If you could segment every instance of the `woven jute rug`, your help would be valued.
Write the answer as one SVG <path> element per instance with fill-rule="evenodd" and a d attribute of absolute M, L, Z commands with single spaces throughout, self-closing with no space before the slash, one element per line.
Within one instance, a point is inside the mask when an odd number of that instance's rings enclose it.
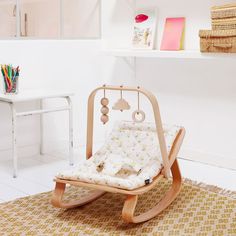
<path fill-rule="evenodd" d="M 206 236 L 210 235 L 215 236 L 222 235 L 227 236 L 232 235 L 236 236 L 236 193 L 231 192 L 226 192 L 220 189 L 193 183 L 189 181 L 184 182 L 181 192 L 175 201 L 163 212 L 152 220 L 138 225 L 132 224 L 127 224 L 122 221 L 121 214 L 124 199 L 123 195 L 107 193 L 97 200 L 85 206 L 70 210 L 55 209 L 50 203 L 51 192 L 39 194 L 14 201 L 6 203 L 0 204 L 0 235 L 41 235 L 39 236 L 53 235 L 57 236 L 64 235 L 144 235 L 193 235 Z M 168 188 L 170 183 L 164 179 L 156 188 L 146 194 L 141 196 L 138 205 L 137 213 L 146 211 L 156 204 L 162 195 Z M 88 193 L 88 189 L 70 187 L 65 198 L 77 199 Z"/>

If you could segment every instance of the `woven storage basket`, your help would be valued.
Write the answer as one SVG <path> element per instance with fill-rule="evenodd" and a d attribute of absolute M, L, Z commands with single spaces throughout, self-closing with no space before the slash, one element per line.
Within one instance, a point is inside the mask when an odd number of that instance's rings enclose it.
<path fill-rule="evenodd" d="M 218 19 L 212 19 L 212 29 L 215 30 L 227 30 L 236 29 L 236 17 L 234 18 Z"/>
<path fill-rule="evenodd" d="M 220 30 L 216 31 L 212 30 L 200 30 L 199 34 L 200 38 L 200 46 L 201 52 L 218 52 L 231 53 L 235 53 L 236 51 L 236 30 Z"/>
<path fill-rule="evenodd" d="M 216 19 L 229 18 L 236 17 L 236 4 L 226 4 L 228 5 L 216 6 L 211 8 L 211 17 L 212 19 Z"/>

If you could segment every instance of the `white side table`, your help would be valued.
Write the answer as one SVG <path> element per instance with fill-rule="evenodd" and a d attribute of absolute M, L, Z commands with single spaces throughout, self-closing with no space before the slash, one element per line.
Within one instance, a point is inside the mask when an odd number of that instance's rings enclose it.
<path fill-rule="evenodd" d="M 12 147 L 13 165 L 13 177 L 16 178 L 17 176 L 18 168 L 17 141 L 17 137 L 16 133 L 17 127 L 17 118 L 19 117 L 36 115 L 40 115 L 40 144 L 40 154 L 43 154 L 43 114 L 47 113 L 63 111 L 68 111 L 69 115 L 69 159 L 70 165 L 73 165 L 73 112 L 71 96 L 73 96 L 73 93 L 63 92 L 65 91 L 47 90 L 27 90 L 23 91 L 20 91 L 20 93 L 16 95 L 10 95 L 0 94 L 0 102 L 4 103 L 10 106 L 12 118 L 12 143 L 13 149 Z M 40 109 L 23 112 L 17 112 L 15 108 L 15 103 L 22 102 L 33 101 L 38 99 L 40 102 Z M 43 101 L 51 98 L 64 98 L 67 102 L 68 105 L 50 109 L 43 109 Z"/>

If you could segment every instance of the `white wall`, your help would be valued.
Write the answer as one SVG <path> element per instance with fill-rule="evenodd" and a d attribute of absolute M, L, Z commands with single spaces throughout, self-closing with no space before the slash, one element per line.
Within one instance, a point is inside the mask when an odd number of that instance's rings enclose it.
<path fill-rule="evenodd" d="M 137 58 L 136 63 L 137 70 L 135 75 L 132 66 L 135 60 L 127 58 L 131 65 L 121 58 L 109 58 L 106 62 L 106 68 L 103 73 L 106 79 L 110 79 L 110 83 L 138 85 L 151 89 L 159 99 L 164 122 L 183 124 L 187 130 L 187 134 L 181 155 L 182 157 L 236 169 L 236 162 L 235 139 L 236 126 L 235 122 L 236 114 L 236 110 L 235 106 L 236 100 L 235 90 L 236 84 L 235 78 L 236 70 L 234 60 L 210 60 L 188 59 L 144 59 Z M 157 50 L 160 46 L 165 18 L 168 17 L 186 16 L 186 34 L 185 49 L 190 50 L 199 50 L 199 42 L 198 33 L 199 29 L 210 29 L 210 6 L 227 3 L 229 1 L 217 0 L 219 1 L 209 0 L 191 1 L 181 0 L 177 1 L 155 0 L 136 0 L 136 7 L 140 8 L 151 7 L 157 7 L 158 11 L 158 38 L 156 44 Z M 129 48 L 131 44 L 133 22 L 132 17 L 134 13 L 134 1 L 118 0 L 120 1 L 111 0 L 107 1 L 103 0 L 103 48 L 107 49 L 112 48 Z"/>
<path fill-rule="evenodd" d="M 111 84 L 140 85 L 148 88 L 156 94 L 159 100 L 164 122 L 183 124 L 187 128 L 187 133 L 182 154 L 183 157 L 229 167 L 235 169 L 236 152 L 234 148 L 235 144 L 234 134 L 236 130 L 235 120 L 236 116 L 235 77 L 235 63 L 229 60 L 223 61 L 218 60 L 154 59 L 137 59 L 137 68 L 136 79 L 132 67 L 133 60 L 128 64 L 122 59 L 103 56 L 100 51 L 101 41 L 50 41 L 27 40 L 23 41 L 0 41 L 0 62 L 20 65 L 22 69 L 20 84 L 21 88 L 62 88 L 74 90 L 76 94 L 74 101 L 75 113 L 74 117 L 75 129 L 75 144 L 84 144 L 86 127 L 86 103 L 89 92 L 98 85 L 105 83 Z M 227 1 L 185 1 L 181 0 L 177 2 L 153 1 L 139 1 L 138 4 L 159 6 L 162 18 L 172 15 L 169 9 L 176 9 L 176 15 L 189 15 L 187 22 L 186 48 L 191 49 L 198 48 L 198 39 L 197 32 L 199 28 L 210 26 L 209 6 Z M 131 40 L 132 22 L 132 8 L 128 7 L 126 0 L 103 0 L 103 47 L 128 47 Z M 38 119 L 23 118 L 19 123 L 20 146 L 31 145 L 39 145 Z M 58 142 L 67 139 L 66 115 L 58 116 L 48 114 L 46 140 Z M 9 116 L 7 108 L 1 105 L 0 128 L 0 150 L 9 149 L 11 145 Z M 103 136 L 104 128 L 99 121 L 99 110 L 100 106 L 98 101 L 96 112 L 97 116 L 96 121 L 97 134 L 94 139 L 99 142 Z M 123 94 L 131 104 L 132 108 L 136 108 L 136 95 Z M 152 119 L 150 109 L 142 99 L 142 107 L 147 113 L 147 119 Z M 111 121 L 108 126 L 123 114 L 116 112 L 111 117 Z M 118 99 L 119 94 L 109 95 L 111 105 Z M 126 119 L 131 117 L 130 113 L 126 112 L 122 115 Z M 19 109 L 23 109 L 29 104 L 20 104 Z M 31 106 L 39 105 L 32 102 Z M 6 158 L 11 158 L 9 154 Z"/>

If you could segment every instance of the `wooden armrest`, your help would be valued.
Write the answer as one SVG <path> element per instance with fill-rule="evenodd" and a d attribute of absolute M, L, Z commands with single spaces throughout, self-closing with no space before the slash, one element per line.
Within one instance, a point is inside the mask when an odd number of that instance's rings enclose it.
<path fill-rule="evenodd" d="M 185 138 L 185 133 L 186 133 L 185 129 L 182 127 L 179 132 L 176 138 L 169 154 L 169 158 L 170 166 L 171 167 L 176 159 L 179 152 L 181 146 L 183 142 L 184 136 Z"/>

